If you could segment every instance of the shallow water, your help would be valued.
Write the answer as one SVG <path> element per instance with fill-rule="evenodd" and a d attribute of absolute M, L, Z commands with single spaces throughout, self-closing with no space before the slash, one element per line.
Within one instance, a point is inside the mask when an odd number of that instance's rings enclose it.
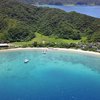
<path fill-rule="evenodd" d="M 21 50 L 23 51 L 1 52 L 0 53 L 0 100 L 100 100 L 100 57 L 98 56 L 76 53 L 72 52 L 58 51 L 48 51 L 47 54 L 42 54 L 42 50 Z M 27 58 L 30 60 L 29 63 L 25 64 L 24 61 L 25 58 Z"/>
<path fill-rule="evenodd" d="M 44 7 L 57 8 L 63 10 L 67 12 L 75 11 L 79 13 L 84 14 L 98 18 L 100 18 L 100 6 L 63 6 L 49 5 L 38 5 Z"/>

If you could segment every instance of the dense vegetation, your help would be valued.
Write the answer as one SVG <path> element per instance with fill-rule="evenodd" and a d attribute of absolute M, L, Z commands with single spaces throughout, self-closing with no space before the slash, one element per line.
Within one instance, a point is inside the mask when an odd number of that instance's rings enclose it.
<path fill-rule="evenodd" d="M 20 1 L 27 3 L 37 3 L 38 2 L 40 4 L 54 4 L 58 5 L 65 4 L 70 4 L 83 5 L 92 5 L 97 4 L 95 5 L 100 5 L 100 0 L 17 0 Z"/>
<path fill-rule="evenodd" d="M 43 35 L 51 37 L 60 38 L 66 39 L 79 40 L 83 37 L 87 37 L 88 41 L 91 42 L 100 42 L 100 19 L 98 19 L 84 15 L 76 13 L 76 12 L 67 13 L 61 10 L 56 9 L 44 8 L 40 8 L 26 4 L 20 3 L 14 0 L 0 0 L 0 42 L 17 42 L 28 41 L 34 38 L 35 38 L 35 33 L 37 32 Z"/>

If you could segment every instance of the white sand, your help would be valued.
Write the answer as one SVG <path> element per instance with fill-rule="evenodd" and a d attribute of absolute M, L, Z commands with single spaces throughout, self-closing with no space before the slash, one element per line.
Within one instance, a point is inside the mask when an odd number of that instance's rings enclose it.
<path fill-rule="evenodd" d="M 25 50 L 54 50 L 65 51 L 70 52 L 83 53 L 87 54 L 96 55 L 100 56 L 100 53 L 91 51 L 84 51 L 80 49 L 73 49 L 59 48 L 51 48 L 53 47 L 45 48 L 42 47 L 41 49 L 41 47 L 37 48 L 33 47 L 35 48 L 27 47 L 29 48 L 20 48 L 6 49 L 0 50 L 0 52 L 12 51 Z"/>

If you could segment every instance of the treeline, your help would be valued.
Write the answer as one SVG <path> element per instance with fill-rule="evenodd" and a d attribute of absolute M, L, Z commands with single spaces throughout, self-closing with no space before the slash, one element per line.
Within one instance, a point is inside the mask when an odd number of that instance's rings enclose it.
<path fill-rule="evenodd" d="M 17 0 L 25 3 L 37 3 L 38 2 L 40 4 L 52 4 L 59 5 L 66 4 L 70 4 L 83 5 L 92 5 L 90 4 L 100 5 L 100 0 Z"/>
<path fill-rule="evenodd" d="M 47 8 L 41 8 L 33 6 L 26 4 L 20 3 L 16 1 L 12 0 L 0 0 L 0 42 L 13 42 L 28 41 L 35 37 L 35 34 L 33 33 L 37 32 L 47 36 L 50 36 L 58 38 L 71 39 L 76 40 L 81 39 L 82 35 L 83 36 L 87 37 L 88 40 L 86 41 L 93 42 L 100 42 L 100 19 L 98 19 L 81 14 L 79 14 L 75 12 L 67 13 L 61 10 L 56 9 L 52 8 L 53 9 Z"/>
<path fill-rule="evenodd" d="M 81 43 L 83 42 L 77 43 L 62 43 L 48 42 L 44 42 L 46 43 L 34 41 L 33 43 L 28 43 L 21 45 L 17 46 L 19 45 L 16 46 L 12 45 L 12 48 L 16 48 L 23 47 L 21 48 L 32 47 L 41 47 L 54 48 L 68 48 L 69 49 L 70 48 L 79 49 L 87 51 L 91 51 L 100 52 L 100 43 Z M 10 48 L 11 48 L 11 47 L 10 46 Z"/>

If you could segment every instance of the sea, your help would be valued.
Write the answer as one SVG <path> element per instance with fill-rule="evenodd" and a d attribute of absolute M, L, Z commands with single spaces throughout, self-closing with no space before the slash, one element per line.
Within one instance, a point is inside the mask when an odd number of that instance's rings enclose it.
<path fill-rule="evenodd" d="M 75 6 L 70 6 L 56 5 L 37 5 L 40 7 L 44 7 L 55 8 L 63 10 L 67 12 L 71 12 L 74 11 L 78 13 L 85 14 L 89 16 L 95 17 L 96 18 L 100 18 L 100 6 L 85 6 L 85 5 L 83 6 L 79 5 Z"/>
<path fill-rule="evenodd" d="M 44 53 L 43 50 L 15 50 L 13 51 L 0 51 L 0 100 L 100 100 L 100 56 L 98 55 L 91 54 L 85 53 L 81 53 L 69 51 L 48 50 Z M 23 61 L 26 59 L 30 60 L 26 63 Z"/>

